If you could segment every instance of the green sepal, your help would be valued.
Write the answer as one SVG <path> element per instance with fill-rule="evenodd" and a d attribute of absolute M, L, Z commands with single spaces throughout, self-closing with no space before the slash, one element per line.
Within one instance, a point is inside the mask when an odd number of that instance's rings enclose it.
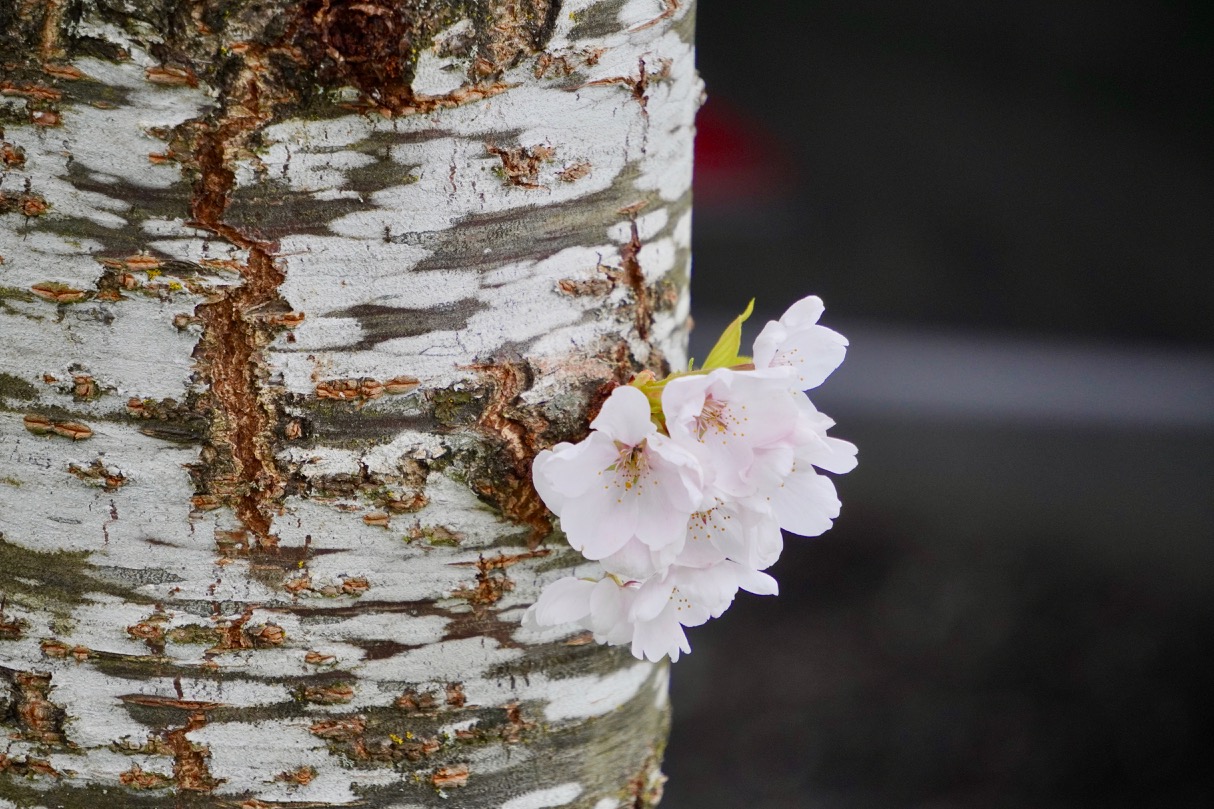
<path fill-rule="evenodd" d="M 751 360 L 739 356 L 743 324 L 753 312 L 755 300 L 752 298 L 744 312 L 732 321 L 722 334 L 708 355 L 700 371 L 708 371 L 735 366 Z"/>

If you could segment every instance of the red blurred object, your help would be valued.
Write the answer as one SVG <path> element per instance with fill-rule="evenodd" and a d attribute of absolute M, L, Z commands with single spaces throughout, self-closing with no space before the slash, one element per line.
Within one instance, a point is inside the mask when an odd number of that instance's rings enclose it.
<path fill-rule="evenodd" d="M 711 98 L 700 110 L 696 118 L 697 132 L 695 147 L 695 199 L 697 207 L 732 207 L 763 202 L 773 202 L 786 195 L 795 183 L 796 168 L 786 145 L 780 138 L 765 127 L 762 122 L 726 100 Z"/>

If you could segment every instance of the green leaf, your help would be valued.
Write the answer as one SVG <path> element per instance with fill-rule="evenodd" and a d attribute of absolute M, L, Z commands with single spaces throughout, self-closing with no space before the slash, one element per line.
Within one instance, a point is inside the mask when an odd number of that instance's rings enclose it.
<path fill-rule="evenodd" d="M 708 371 L 740 364 L 741 360 L 739 356 L 741 341 L 742 325 L 749 317 L 753 311 L 755 299 L 751 299 L 745 311 L 733 321 L 724 331 L 708 355 L 701 369 L 703 371 Z"/>

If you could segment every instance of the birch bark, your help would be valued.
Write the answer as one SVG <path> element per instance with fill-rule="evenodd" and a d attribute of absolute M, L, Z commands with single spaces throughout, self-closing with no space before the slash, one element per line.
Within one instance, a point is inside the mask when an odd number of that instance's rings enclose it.
<path fill-rule="evenodd" d="M 619 809 L 657 804 L 667 723 L 667 670 L 567 633 L 522 629 L 519 619 L 544 584 L 584 564 L 553 527 L 528 478 L 534 453 L 560 440 L 577 440 L 613 382 L 685 362 L 693 120 L 703 90 L 694 69 L 690 0 L 46 0 L 3 0 L 0 5 L 0 707 L 0 807 L 318 806 Z"/>

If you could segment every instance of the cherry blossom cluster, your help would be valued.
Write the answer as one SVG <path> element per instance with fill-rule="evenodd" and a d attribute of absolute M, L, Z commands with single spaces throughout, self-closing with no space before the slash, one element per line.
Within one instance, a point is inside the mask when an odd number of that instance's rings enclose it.
<path fill-rule="evenodd" d="M 590 426 L 590 436 L 577 444 L 563 443 L 538 455 L 533 464 L 533 483 L 547 506 L 557 515 L 571 546 L 603 568 L 599 578 L 566 577 L 548 585 L 528 614 L 528 621 L 543 627 L 574 623 L 590 630 L 600 644 L 631 644 L 632 655 L 654 661 L 691 652 L 684 628 L 698 626 L 726 611 L 739 589 L 764 596 L 777 594 L 777 582 L 764 571 L 778 559 L 783 547 L 781 529 L 807 537 L 826 532 L 841 509 L 832 480 L 818 472 L 846 473 L 856 466 L 856 446 L 826 434 L 834 422 L 816 410 L 805 392 L 819 385 L 843 361 L 848 341 L 841 335 L 817 323 L 824 309 L 821 300 L 813 295 L 797 302 L 777 321 L 768 322 L 753 344 L 753 357 L 739 356 L 741 329 L 754 303 L 726 329 L 700 369 L 692 367 L 659 380 L 647 372 L 613 391 Z"/>

